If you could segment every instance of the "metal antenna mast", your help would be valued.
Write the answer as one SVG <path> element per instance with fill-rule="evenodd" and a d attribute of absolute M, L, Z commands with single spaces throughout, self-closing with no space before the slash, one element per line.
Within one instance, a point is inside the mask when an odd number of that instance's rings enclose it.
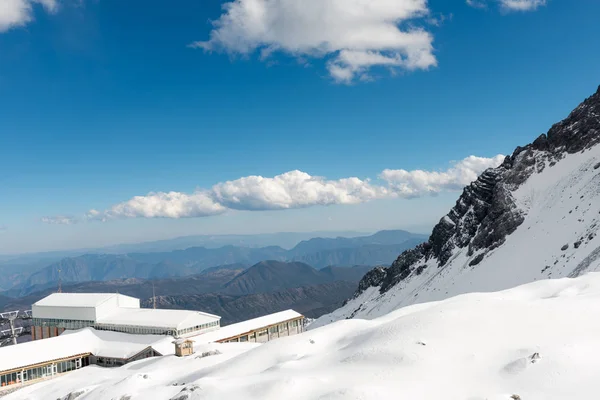
<path fill-rule="evenodd" d="M 62 293 L 62 289 L 61 274 L 60 276 L 61 271 L 62 270 L 58 269 L 58 293 Z"/>
<path fill-rule="evenodd" d="M 155 290 L 155 286 L 153 282 L 152 286 L 153 290 L 153 309 L 156 309 L 156 303 Z"/>

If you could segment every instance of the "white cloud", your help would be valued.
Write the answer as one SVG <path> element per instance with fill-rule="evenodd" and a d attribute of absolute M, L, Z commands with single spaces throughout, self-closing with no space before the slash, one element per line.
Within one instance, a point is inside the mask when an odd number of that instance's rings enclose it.
<path fill-rule="evenodd" d="M 369 182 L 355 177 L 336 180 L 327 180 L 296 170 L 270 178 L 266 178 L 259 176 L 252 176 L 216 185 L 212 189 L 214 199 L 224 206 L 232 209 L 247 210 L 267 210 L 300 208 L 318 205 L 349 204 L 357 204 L 381 197 L 386 194 L 384 189 L 376 186 L 372 186 Z"/>
<path fill-rule="evenodd" d="M 408 21 L 415 21 L 430 14 L 426 0 L 264 0 L 235 0 L 224 5 L 224 12 L 215 23 L 208 41 L 194 42 L 192 46 L 210 51 L 218 50 L 236 54 L 248 55 L 258 50 L 264 58 L 275 52 L 280 51 L 299 58 L 315 57 L 327 59 L 327 67 L 333 79 L 339 82 L 349 83 L 366 74 L 373 66 L 407 70 L 426 69 L 438 65 L 432 49 L 433 36 L 424 29 L 410 26 Z"/>
<path fill-rule="evenodd" d="M 398 170 L 385 170 L 380 174 L 378 183 L 354 177 L 330 180 L 300 171 L 291 171 L 274 177 L 250 176 L 217 184 L 209 189 L 197 191 L 191 194 L 176 192 L 160 192 L 136 197 L 113 206 L 104 211 L 90 210 L 83 219 L 103 221 L 132 218 L 193 218 L 219 215 L 231 210 L 250 211 L 295 209 L 316 206 L 343 205 L 355 205 L 378 199 L 394 197 L 412 198 L 435 194 L 446 191 L 458 191 L 475 180 L 486 169 L 500 165 L 505 157 L 501 155 L 491 158 L 471 156 L 453 164 L 446 171 Z M 58 224 L 71 224 L 77 222 L 77 218 L 62 216 L 42 218 L 43 222 Z"/>
<path fill-rule="evenodd" d="M 33 20 L 33 4 L 37 3 L 42 5 L 47 11 L 52 13 L 56 11 L 58 7 L 58 3 L 57 0 L 0 0 L 0 33 L 16 27 L 23 26 Z"/>
<path fill-rule="evenodd" d="M 69 216 L 59 215 L 60 216 L 47 217 L 43 217 L 41 220 L 42 222 L 50 224 L 65 225 L 70 225 L 74 224 L 78 222 L 78 219 L 74 217 Z"/>
<path fill-rule="evenodd" d="M 112 219 L 137 218 L 184 218 L 203 217 L 221 214 L 226 211 L 225 207 L 213 201 L 208 193 L 200 191 L 199 192 L 188 194 L 177 192 L 165 192 L 151 193 L 145 196 L 137 196 L 125 202 L 113 206 L 109 209 L 102 212 L 95 210 L 90 210 L 86 216 L 87 219 L 104 221 Z"/>
<path fill-rule="evenodd" d="M 528 11 L 535 10 L 539 7 L 546 5 L 547 0 L 501 0 L 501 4 L 505 9 L 513 11 Z"/>
<path fill-rule="evenodd" d="M 401 170 L 384 170 L 379 177 L 387 182 L 391 191 L 397 196 L 409 198 L 418 197 L 429 194 L 436 194 L 445 191 L 458 191 L 475 180 L 484 171 L 489 168 L 496 167 L 501 164 L 504 159 L 504 155 L 497 155 L 496 157 L 490 158 L 486 158 L 470 156 L 462 160 L 447 170 L 442 172 L 415 170 L 411 171 Z"/>
<path fill-rule="evenodd" d="M 484 0 L 466 0 L 466 3 L 470 6 L 476 8 L 486 8 L 487 6 L 486 1 Z"/>
<path fill-rule="evenodd" d="M 488 4 L 493 2 L 497 3 L 503 10 L 508 11 L 532 11 L 538 8 L 547 4 L 547 0 L 466 0 L 466 3 L 471 6 L 477 8 L 486 8 Z"/>

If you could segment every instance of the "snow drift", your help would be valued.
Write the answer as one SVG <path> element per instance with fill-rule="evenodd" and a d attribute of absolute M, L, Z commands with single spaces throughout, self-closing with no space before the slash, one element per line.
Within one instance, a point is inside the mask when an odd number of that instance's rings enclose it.
<path fill-rule="evenodd" d="M 410 306 L 373 320 L 345 320 L 298 335 L 269 342 L 263 345 L 236 343 L 209 345 L 221 353 L 203 358 L 170 356 L 139 361 L 116 369 L 88 367 L 55 379 L 24 388 L 6 397 L 7 400 L 64 399 L 97 400 L 153 399 L 176 400 L 240 399 L 251 400 L 291 399 L 329 399 L 511 400 L 596 399 L 600 389 L 597 373 L 600 367 L 600 321 L 595 317 L 600 311 L 600 273 L 593 273 L 574 279 L 543 280 L 503 292 L 463 295 L 443 301 Z"/>

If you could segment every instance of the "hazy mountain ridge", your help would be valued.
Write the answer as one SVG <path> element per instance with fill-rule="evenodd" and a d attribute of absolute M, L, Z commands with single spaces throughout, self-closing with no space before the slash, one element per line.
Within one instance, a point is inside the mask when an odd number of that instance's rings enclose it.
<path fill-rule="evenodd" d="M 315 327 L 340 319 L 356 317 L 363 318 L 375 318 L 401 306 L 443 299 L 460 293 L 501 290 L 540 279 L 578 276 L 586 272 L 600 270 L 600 244 L 598 237 L 600 220 L 600 86 L 597 92 L 582 103 L 563 121 L 554 125 L 550 130 L 525 147 L 519 147 L 497 168 L 486 171 L 477 180 L 464 189 L 456 204 L 434 229 L 427 242 L 403 253 L 387 268 L 376 268 L 365 275 L 355 296 L 340 309 L 316 322 Z"/>
<path fill-rule="evenodd" d="M 88 254 L 120 254 L 150 252 L 168 252 L 178 250 L 182 250 L 193 247 L 217 248 L 231 245 L 239 247 L 255 247 L 278 246 L 289 250 L 302 241 L 317 237 L 328 238 L 344 237 L 348 238 L 367 235 L 366 233 L 351 231 L 318 231 L 314 232 L 285 232 L 265 234 L 230 235 L 192 235 L 160 240 L 115 245 L 96 248 L 85 248 L 72 250 L 39 252 L 35 253 L 7 255 L 0 255 L 0 270 L 4 276 L 0 283 L 0 291 L 7 290 L 21 284 L 32 274 L 51 264 L 56 263 L 65 258 L 73 258 Z"/>
<path fill-rule="evenodd" d="M 341 238 L 312 240 L 299 243 L 294 249 L 286 250 L 277 246 L 258 248 L 227 246 L 215 249 L 196 247 L 168 252 L 117 254 L 88 254 L 77 257 L 63 259 L 32 274 L 19 285 L 4 294 L 12 296 L 22 296 L 56 285 L 59 278 L 65 283 L 133 278 L 152 279 L 187 276 L 197 274 L 208 268 L 226 264 L 242 264 L 253 265 L 264 260 L 304 262 L 318 269 L 331 265 L 343 266 L 364 265 L 388 265 L 401 251 L 413 247 L 416 242 L 420 242 L 423 235 L 412 234 L 404 231 L 384 231 L 371 236 L 356 238 Z M 356 247 L 345 247 L 350 243 L 354 243 Z M 388 244 L 396 239 L 398 244 Z"/>

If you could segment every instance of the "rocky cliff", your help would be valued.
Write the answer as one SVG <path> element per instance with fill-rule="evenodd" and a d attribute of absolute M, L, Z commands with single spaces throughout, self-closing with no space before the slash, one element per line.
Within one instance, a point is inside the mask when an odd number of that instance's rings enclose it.
<path fill-rule="evenodd" d="M 597 92 L 582 103 L 565 119 L 524 147 L 518 147 L 499 167 L 485 171 L 477 180 L 465 188 L 454 206 L 434 228 L 427 242 L 403 253 L 387 268 L 376 268 L 364 276 L 355 295 L 338 313 L 325 319 L 332 320 L 356 316 L 367 317 L 382 314 L 375 309 L 389 310 L 392 305 L 401 306 L 472 291 L 506 289 L 509 282 L 517 284 L 544 277 L 574 276 L 600 267 L 597 262 L 600 258 L 600 247 L 595 238 L 599 223 L 600 197 L 600 86 Z M 544 239 L 550 243 L 555 240 L 565 240 L 561 246 L 544 248 Z M 519 238 L 512 238 L 516 231 L 520 231 Z M 495 275 L 501 277 L 494 282 Z"/>

